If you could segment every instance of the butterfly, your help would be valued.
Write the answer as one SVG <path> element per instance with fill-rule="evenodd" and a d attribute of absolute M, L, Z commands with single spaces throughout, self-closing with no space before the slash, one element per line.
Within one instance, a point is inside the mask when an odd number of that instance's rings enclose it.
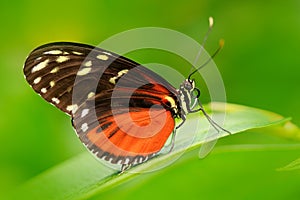
<path fill-rule="evenodd" d="M 180 85 L 178 90 L 159 75 L 143 66 L 129 59 L 109 51 L 89 45 L 69 42 L 56 42 L 40 46 L 32 51 L 26 60 L 23 70 L 26 79 L 33 90 L 46 100 L 64 112 L 71 116 L 73 126 L 79 138 L 88 149 L 99 158 L 114 164 L 121 164 L 121 171 L 127 170 L 130 166 L 142 163 L 157 155 L 163 147 L 172 133 L 172 149 L 174 145 L 176 130 L 185 122 L 187 114 L 201 111 L 213 126 L 228 132 L 213 121 L 205 112 L 199 100 L 200 92 L 191 76 L 195 71 Z M 181 119 L 181 123 L 175 124 L 175 118 Z"/>

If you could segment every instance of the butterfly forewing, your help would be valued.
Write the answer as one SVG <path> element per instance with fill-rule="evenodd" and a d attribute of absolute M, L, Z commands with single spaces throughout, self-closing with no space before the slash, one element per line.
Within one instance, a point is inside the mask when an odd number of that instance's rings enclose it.
<path fill-rule="evenodd" d="M 45 99 L 63 111 L 71 115 L 74 128 L 82 141 L 88 148 L 92 152 L 101 158 L 108 160 L 113 163 L 139 163 L 144 161 L 160 150 L 174 128 L 174 121 L 171 107 L 178 104 L 176 89 L 158 75 L 135 62 L 111 52 L 92 46 L 74 43 L 52 43 L 37 48 L 30 54 L 25 63 L 24 72 L 26 79 L 33 89 Z M 162 127 L 156 131 L 154 126 L 146 128 L 149 123 Z M 144 127 L 143 131 L 135 127 Z M 149 136 L 153 132 L 157 133 Z"/>
<path fill-rule="evenodd" d="M 40 94 L 43 98 L 50 102 L 63 111 L 71 115 L 71 110 L 67 110 L 67 106 L 72 104 L 72 94 L 73 86 L 77 72 L 81 64 L 85 58 L 92 49 L 88 47 L 78 47 L 74 48 L 74 46 L 68 45 L 61 43 L 55 43 L 51 45 L 45 45 L 40 47 L 36 49 L 30 54 L 25 63 L 24 70 L 25 77 L 28 82 L 36 92 Z"/>

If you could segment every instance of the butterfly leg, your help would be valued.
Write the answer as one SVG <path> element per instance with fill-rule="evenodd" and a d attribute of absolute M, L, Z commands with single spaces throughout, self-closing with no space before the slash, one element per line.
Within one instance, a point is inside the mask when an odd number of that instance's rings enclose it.
<path fill-rule="evenodd" d="M 219 129 L 223 131 L 229 133 L 227 134 L 231 134 L 231 132 L 225 129 L 218 124 L 207 114 L 202 105 L 200 101 L 199 100 L 198 98 L 198 104 L 200 107 L 200 108 L 195 110 L 191 110 L 188 112 L 192 113 L 201 111 L 207 119 L 209 122 L 218 133 L 220 132 Z"/>
<path fill-rule="evenodd" d="M 182 118 L 182 122 L 177 126 L 176 127 L 173 131 L 172 133 L 171 146 L 168 152 L 169 153 L 172 151 L 175 145 L 176 130 L 184 124 L 186 120 L 186 116 L 184 115 L 182 115 L 181 118 Z"/>
<path fill-rule="evenodd" d="M 175 145 L 175 138 L 176 134 L 176 130 L 175 128 L 172 134 L 171 145 L 171 146 L 168 152 L 169 153 L 171 153 Z"/>
<path fill-rule="evenodd" d="M 194 97 L 193 100 L 194 100 L 193 105 L 189 108 L 192 110 L 193 110 L 195 106 L 196 106 L 198 102 L 198 98 L 196 97 Z"/>
<path fill-rule="evenodd" d="M 186 121 L 186 117 L 184 113 L 183 115 L 181 115 L 182 122 L 178 125 L 177 125 L 175 129 L 177 129 L 181 127 L 185 122 Z"/>

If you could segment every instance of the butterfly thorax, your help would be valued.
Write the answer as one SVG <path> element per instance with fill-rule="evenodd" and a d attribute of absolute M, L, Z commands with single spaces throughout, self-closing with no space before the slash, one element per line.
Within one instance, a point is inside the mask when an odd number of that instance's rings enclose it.
<path fill-rule="evenodd" d="M 194 80 L 186 79 L 180 86 L 180 87 L 178 90 L 178 97 L 181 109 L 180 117 L 183 118 L 185 118 L 186 114 L 190 113 L 192 105 L 193 92 L 194 92 L 195 88 L 195 84 Z"/>

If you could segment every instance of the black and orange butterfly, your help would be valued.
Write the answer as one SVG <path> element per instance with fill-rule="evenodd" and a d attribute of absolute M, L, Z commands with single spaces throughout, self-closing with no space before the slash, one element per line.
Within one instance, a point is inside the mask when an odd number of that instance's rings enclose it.
<path fill-rule="evenodd" d="M 129 167 L 146 161 L 158 153 L 163 147 L 172 132 L 172 147 L 174 143 L 175 132 L 184 122 L 188 113 L 202 111 L 212 125 L 217 128 L 227 131 L 213 121 L 205 112 L 199 101 L 200 92 L 191 76 L 195 71 L 176 89 L 159 75 L 131 60 L 111 52 L 89 45 L 66 42 L 58 42 L 44 45 L 33 50 L 27 59 L 23 70 L 27 81 L 36 92 L 49 102 L 72 117 L 72 124 L 81 141 L 85 144 L 88 149 L 98 157 L 114 164 L 120 164 L 122 172 Z M 182 122 L 175 127 L 175 118 L 181 118 Z"/>

